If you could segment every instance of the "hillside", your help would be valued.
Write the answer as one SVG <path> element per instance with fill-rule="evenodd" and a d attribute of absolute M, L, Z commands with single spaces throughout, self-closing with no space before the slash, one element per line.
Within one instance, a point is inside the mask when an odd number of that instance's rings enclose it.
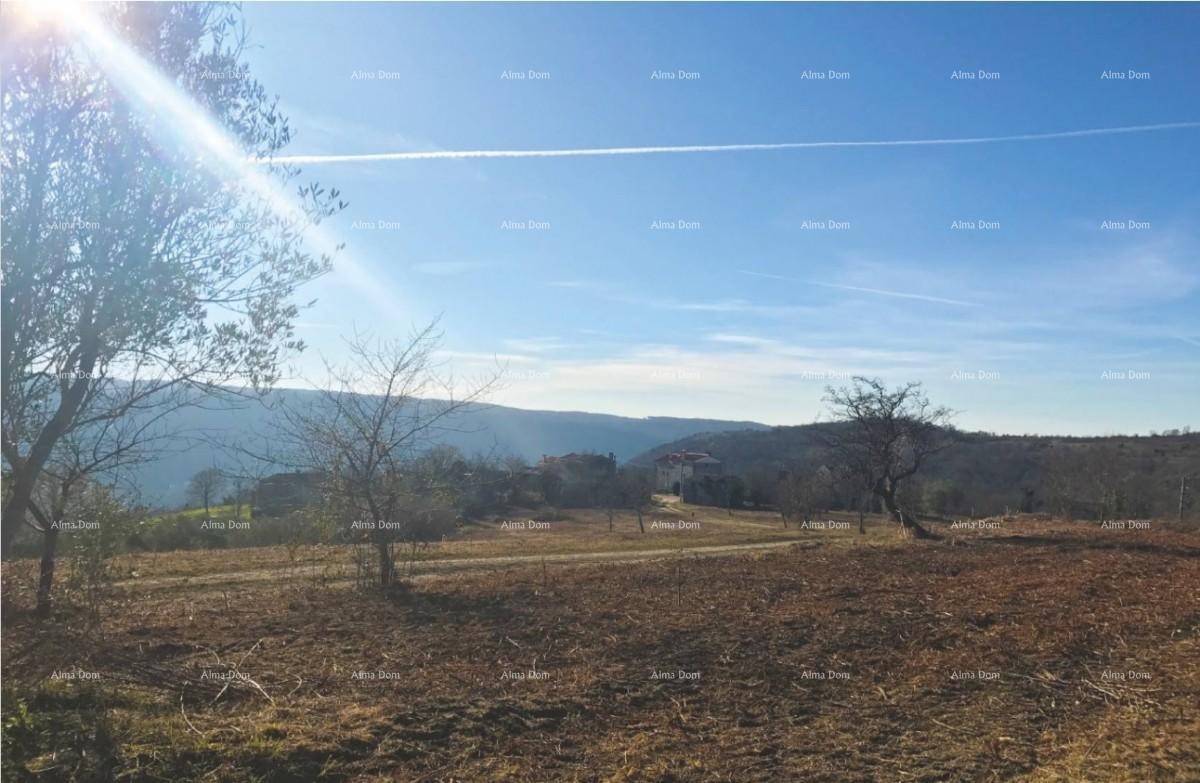
<path fill-rule="evenodd" d="M 1175 515 L 1181 475 L 1192 475 L 1193 499 L 1200 481 L 1200 433 L 1154 436 L 1076 437 L 996 435 L 988 433 L 959 433 L 956 446 L 933 459 L 920 476 L 919 487 L 930 489 L 936 487 L 958 499 L 943 510 L 949 513 L 1000 513 L 1020 506 L 1027 490 L 1033 490 L 1034 510 L 1065 510 L 1082 515 L 1092 515 L 1106 486 L 1121 499 L 1117 512 L 1135 516 Z M 631 463 L 649 466 L 658 455 L 680 450 L 709 451 L 725 463 L 726 472 L 745 476 L 755 472 L 774 475 L 778 470 L 831 462 L 816 436 L 820 425 L 805 425 L 752 431 L 702 433 L 672 441 L 633 457 Z M 1192 500 L 1193 513 L 1200 508 L 1200 502 Z"/>
<path fill-rule="evenodd" d="M 581 412 L 536 411 L 493 405 L 475 405 L 454 421 L 454 430 L 443 433 L 440 440 L 470 455 L 480 453 L 500 456 L 515 455 L 531 462 L 546 454 L 589 451 L 614 454 L 621 462 L 660 443 L 704 432 L 766 429 L 766 425 L 745 421 L 660 417 L 636 418 Z M 212 403 L 203 408 L 186 408 L 165 421 L 162 427 L 180 433 L 177 447 L 147 464 L 136 467 L 131 477 L 145 501 L 153 505 L 173 505 L 182 502 L 187 481 L 198 471 L 208 467 L 229 465 L 235 459 L 217 446 L 231 441 L 270 437 L 279 404 L 306 404 L 317 397 L 311 390 L 283 389 L 270 393 L 261 404 L 254 401 L 240 404 Z"/>

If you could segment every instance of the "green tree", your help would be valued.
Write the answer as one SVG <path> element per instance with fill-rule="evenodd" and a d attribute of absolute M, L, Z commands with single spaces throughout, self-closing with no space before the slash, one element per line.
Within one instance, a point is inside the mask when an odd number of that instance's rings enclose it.
<path fill-rule="evenodd" d="M 281 359 L 302 347 L 292 328 L 299 306 L 291 301 L 298 286 L 329 269 L 330 256 L 307 251 L 304 229 L 344 207 L 336 193 L 311 185 L 300 188 L 301 209 L 285 214 L 231 174 L 218 175 L 198 164 L 197 155 L 163 145 L 159 120 L 143 112 L 56 28 L 4 25 L 0 125 L 3 217 L 0 328 L 3 419 L 0 444 L 9 479 L 3 509 L 2 540 L 6 548 L 31 509 L 36 486 L 59 442 L 72 432 L 136 415 L 146 417 L 162 406 L 191 404 L 234 387 L 262 390 L 277 380 Z M 290 126 L 244 63 L 242 25 L 237 8 L 219 4 L 105 4 L 103 21 L 166 80 L 184 91 L 247 156 L 270 156 L 289 143 Z M 276 182 L 287 182 L 300 173 L 289 166 L 265 169 Z"/>

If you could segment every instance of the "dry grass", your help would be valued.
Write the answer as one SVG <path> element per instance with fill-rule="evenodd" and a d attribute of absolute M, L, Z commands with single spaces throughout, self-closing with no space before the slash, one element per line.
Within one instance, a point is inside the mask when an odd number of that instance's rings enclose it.
<path fill-rule="evenodd" d="M 770 512 L 739 511 L 730 516 L 725 510 L 670 502 L 645 513 L 646 533 L 640 533 L 635 513 L 624 510 L 615 511 L 612 532 L 604 510 L 572 509 L 562 512 L 569 518 L 546 522 L 548 529 L 514 529 L 501 527 L 505 521 L 526 521 L 539 512 L 523 510 L 466 525 L 455 538 L 431 544 L 414 552 L 400 551 L 401 558 L 420 564 L 448 560 L 639 551 L 777 542 L 862 538 L 883 544 L 895 539 L 893 525 L 880 515 L 869 516 L 866 536 L 858 535 L 857 516 L 834 512 L 823 517 L 850 524 L 850 529 L 826 530 L 800 529 L 794 521 L 785 529 L 778 514 Z M 351 571 L 350 545 L 307 545 L 291 548 L 282 546 L 128 554 L 117 557 L 114 564 L 119 577 L 129 587 L 143 582 L 161 588 L 161 580 L 218 577 L 217 581 L 232 583 L 254 579 L 345 579 Z M 35 584 L 37 561 L 27 560 L 6 563 L 6 576 Z M 698 527 L 681 530 L 654 526 L 656 521 L 670 523 L 682 522 Z"/>
<path fill-rule="evenodd" d="M 68 639 L 21 618 L 4 630 L 4 681 L 30 685 L 53 670 L 76 666 L 103 674 L 98 686 L 114 738 L 114 777 L 132 780 L 307 780 L 849 781 L 888 780 L 1199 780 L 1200 535 L 1165 531 L 1112 531 L 1030 518 L 1008 518 L 999 529 L 968 531 L 938 543 L 820 545 L 750 556 L 600 565 L 559 565 L 441 576 L 387 597 L 290 583 L 184 596 L 175 591 L 133 592 L 102 638 Z M 201 674 L 231 669 L 246 675 L 217 698 Z M 355 671 L 394 672 L 397 679 L 356 679 Z M 654 672 L 698 672 L 697 679 L 660 679 Z M 958 679 L 955 672 L 997 672 L 996 679 Z M 1144 672 L 1149 679 L 1116 680 L 1104 672 Z M 503 673 L 531 671 L 546 678 L 507 680 Z M 846 678 L 816 679 L 805 672 L 841 672 Z"/>

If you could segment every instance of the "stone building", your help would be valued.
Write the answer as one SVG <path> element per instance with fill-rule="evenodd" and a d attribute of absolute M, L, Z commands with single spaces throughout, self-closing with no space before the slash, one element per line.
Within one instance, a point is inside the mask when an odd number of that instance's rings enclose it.
<path fill-rule="evenodd" d="M 656 459 L 655 490 L 661 492 L 680 495 L 685 484 L 691 480 L 698 480 L 704 477 L 718 477 L 723 475 L 723 464 L 708 452 L 676 452 L 663 455 Z"/>

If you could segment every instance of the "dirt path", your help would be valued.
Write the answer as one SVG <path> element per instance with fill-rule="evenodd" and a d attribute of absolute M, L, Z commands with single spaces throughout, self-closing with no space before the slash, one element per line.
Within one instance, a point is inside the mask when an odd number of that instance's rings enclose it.
<path fill-rule="evenodd" d="M 594 563 L 618 564 L 677 557 L 713 557 L 792 546 L 807 548 L 820 546 L 820 542 L 788 541 L 695 547 L 662 548 L 658 549 L 536 555 L 505 556 L 417 561 L 400 567 L 406 575 L 425 576 L 443 572 L 454 572 L 468 570 L 492 570 L 531 564 Z M 165 577 L 148 579 L 130 578 L 119 581 L 123 587 L 154 588 L 226 584 L 307 578 L 320 571 L 320 567 L 301 566 L 290 571 L 284 567 L 235 572 L 224 572 L 191 576 Z"/>

